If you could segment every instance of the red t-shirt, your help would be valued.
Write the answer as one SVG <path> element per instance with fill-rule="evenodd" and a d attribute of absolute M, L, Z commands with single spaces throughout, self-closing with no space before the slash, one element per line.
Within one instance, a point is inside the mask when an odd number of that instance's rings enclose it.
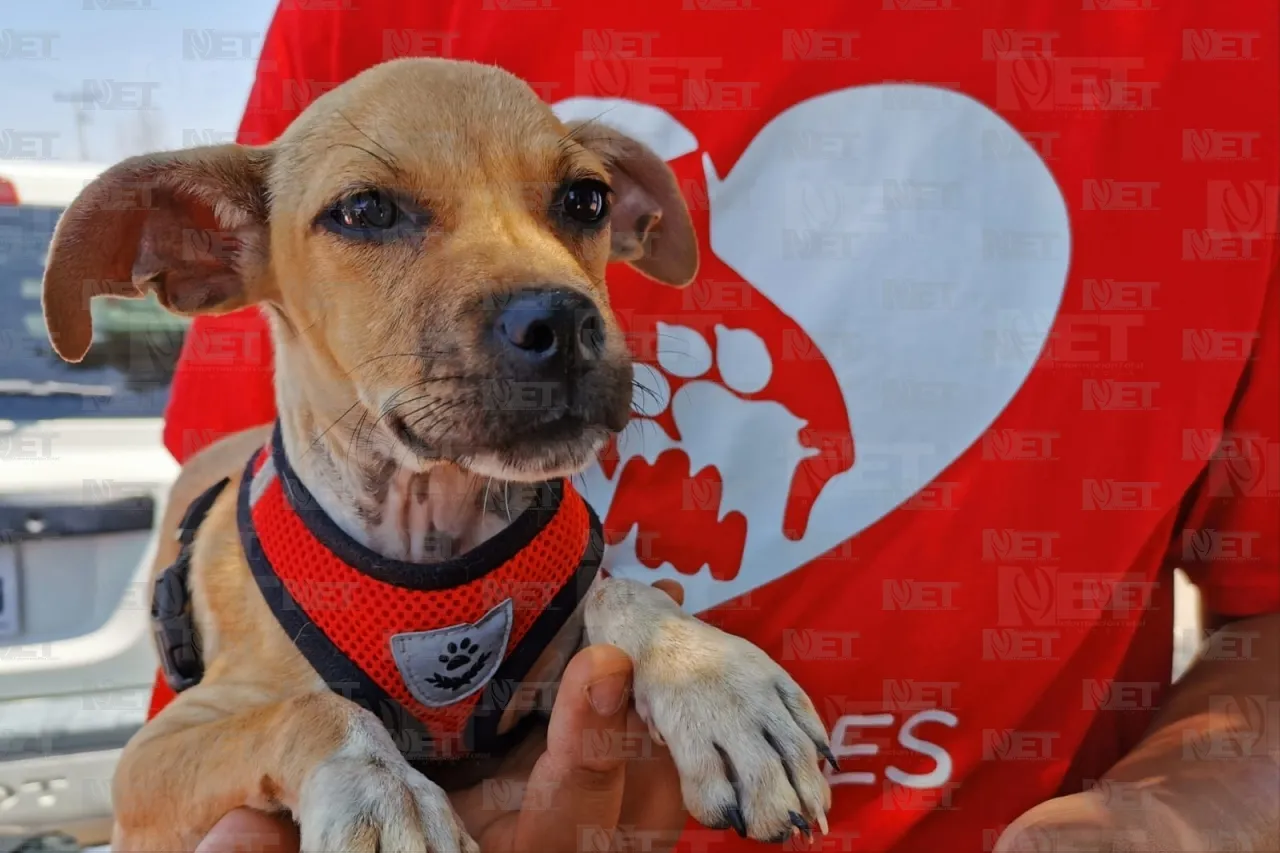
<path fill-rule="evenodd" d="M 637 344 L 641 416 L 581 490 L 607 522 L 615 574 L 681 580 L 690 607 L 773 654 L 815 698 L 841 760 L 826 850 L 988 850 L 1004 825 L 1032 805 L 1097 778 L 1141 736 L 1170 679 L 1173 565 L 1192 572 L 1213 611 L 1237 617 L 1280 610 L 1280 370 L 1280 300 L 1275 241 L 1280 162 L 1280 12 L 1271 0 L 1021 2 L 692 0 L 283 3 L 271 28 L 240 134 L 243 142 L 269 142 L 316 96 L 376 62 L 414 53 L 497 62 L 527 80 L 565 116 L 600 116 L 651 144 L 674 166 L 700 234 L 704 266 L 689 290 L 663 288 L 620 266 L 610 272 L 614 310 Z M 194 322 L 174 384 L 165 441 L 180 460 L 219 436 L 272 418 L 270 343 L 254 311 Z M 734 835 L 690 828 L 686 849 L 747 849 Z"/>

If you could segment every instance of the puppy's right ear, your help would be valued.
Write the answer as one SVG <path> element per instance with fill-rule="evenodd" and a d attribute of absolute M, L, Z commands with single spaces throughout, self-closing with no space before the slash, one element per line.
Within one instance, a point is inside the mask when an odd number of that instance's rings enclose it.
<path fill-rule="evenodd" d="M 60 218 L 53 237 L 43 280 L 43 315 L 53 347 L 65 361 L 80 362 L 92 342 L 91 298 L 103 295 L 137 298 L 154 291 L 164 307 L 177 314 L 223 313 L 261 300 L 268 267 L 268 206 L 266 182 L 271 150 L 237 145 L 219 145 L 133 157 L 110 168 L 85 187 Z"/>
<path fill-rule="evenodd" d="M 610 181 L 616 197 L 611 214 L 611 259 L 626 262 L 650 278 L 677 287 L 688 285 L 696 275 L 699 265 L 698 243 L 689 212 L 671 168 L 647 146 L 619 131 L 594 121 L 572 121 L 567 124 L 574 139 L 600 157 L 610 172 Z"/>

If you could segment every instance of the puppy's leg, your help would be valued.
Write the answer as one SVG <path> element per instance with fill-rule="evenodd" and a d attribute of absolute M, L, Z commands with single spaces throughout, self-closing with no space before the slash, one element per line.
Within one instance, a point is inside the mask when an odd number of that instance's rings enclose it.
<path fill-rule="evenodd" d="M 115 818 L 114 851 L 190 851 L 225 813 L 242 805 L 267 810 L 289 809 L 300 825 L 303 853 L 394 851 L 398 853 L 478 853 L 478 848 L 455 815 L 444 792 L 407 764 L 376 717 L 331 692 L 313 693 L 231 714 L 225 711 L 234 698 L 227 686 L 201 686 L 189 690 L 142 730 L 126 748 L 113 782 Z"/>
<path fill-rule="evenodd" d="M 588 642 L 616 644 L 634 660 L 634 695 L 638 713 L 648 722 L 656 740 L 665 742 L 679 771 L 684 802 L 690 813 L 703 824 L 717 828 L 734 827 L 739 833 L 761 841 L 783 841 L 797 830 L 808 835 L 811 821 L 825 832 L 831 792 L 819 765 L 819 754 L 830 755 L 827 735 L 811 701 L 788 674 L 754 645 L 704 623 L 686 613 L 661 590 L 613 577 L 596 583 L 588 594 L 584 611 Z"/>

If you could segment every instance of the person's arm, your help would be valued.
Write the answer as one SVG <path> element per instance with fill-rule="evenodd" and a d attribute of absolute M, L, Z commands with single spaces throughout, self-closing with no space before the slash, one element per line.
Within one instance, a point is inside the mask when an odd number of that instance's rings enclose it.
<path fill-rule="evenodd" d="M 1280 273 L 1278 269 L 1270 287 L 1257 343 L 1224 427 L 1222 440 L 1196 488 L 1182 529 L 1177 530 L 1170 558 L 1185 568 L 1201 590 L 1205 627 L 1212 631 L 1189 670 L 1170 690 L 1147 736 L 1103 777 L 1104 785 L 1093 791 L 1055 799 L 1030 810 L 1006 830 L 995 853 L 1041 849 L 1153 851 L 1280 850 Z"/>
<path fill-rule="evenodd" d="M 1148 851 L 1280 850 L 1280 613 L 1233 622 L 1206 641 L 1201 657 L 1171 691 L 1147 737 L 1104 776 L 1103 784 L 1087 792 L 1053 799 L 1027 812 L 1006 829 L 994 853 L 1047 850 Z"/>

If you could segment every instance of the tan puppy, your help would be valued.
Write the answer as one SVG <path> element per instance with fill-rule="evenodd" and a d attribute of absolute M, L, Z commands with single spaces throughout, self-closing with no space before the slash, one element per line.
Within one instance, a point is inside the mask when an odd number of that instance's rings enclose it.
<path fill-rule="evenodd" d="M 153 291 L 170 310 L 188 315 L 260 305 L 270 318 L 276 350 L 276 389 L 284 458 L 333 524 L 361 546 L 387 559 L 417 563 L 422 573 L 495 537 L 538 500 L 538 483 L 579 473 L 629 417 L 633 375 L 625 340 L 609 310 L 603 274 L 610 259 L 625 260 L 658 281 L 682 286 L 697 272 L 697 251 L 688 213 L 667 166 L 640 144 L 594 123 L 566 128 L 524 83 L 495 67 L 411 58 L 377 66 L 315 101 L 278 141 L 266 147 L 214 146 L 129 159 L 108 170 L 77 197 L 57 228 L 45 277 L 45 314 L 52 341 L 63 358 L 79 361 L 92 341 L 89 299 L 100 294 L 134 297 Z M 190 851 L 219 817 L 237 806 L 290 810 L 300 823 L 303 850 L 457 851 L 475 849 L 442 788 L 410 765 L 378 717 L 331 690 L 264 603 L 237 532 L 237 492 L 246 461 L 271 433 L 265 428 L 226 439 L 193 459 L 177 479 L 163 528 L 167 541 L 189 503 L 216 480 L 232 478 L 198 529 L 189 583 L 204 665 L 203 677 L 139 732 L 126 749 L 114 782 L 116 850 Z M 636 707 L 673 754 L 688 810 L 706 826 L 734 827 L 758 840 L 781 840 L 812 822 L 823 829 L 831 795 L 818 763 L 827 739 L 812 704 L 789 676 L 755 647 L 684 614 L 662 591 L 620 579 L 598 579 L 526 678 L 530 684 L 552 684 L 579 643 L 614 643 L 634 658 Z M 518 411 L 494 398 L 511 385 L 539 388 L 538 406 Z M 507 732 L 527 708 L 511 703 L 500 728 Z M 156 569 L 173 562 L 177 544 L 164 542 Z"/>

